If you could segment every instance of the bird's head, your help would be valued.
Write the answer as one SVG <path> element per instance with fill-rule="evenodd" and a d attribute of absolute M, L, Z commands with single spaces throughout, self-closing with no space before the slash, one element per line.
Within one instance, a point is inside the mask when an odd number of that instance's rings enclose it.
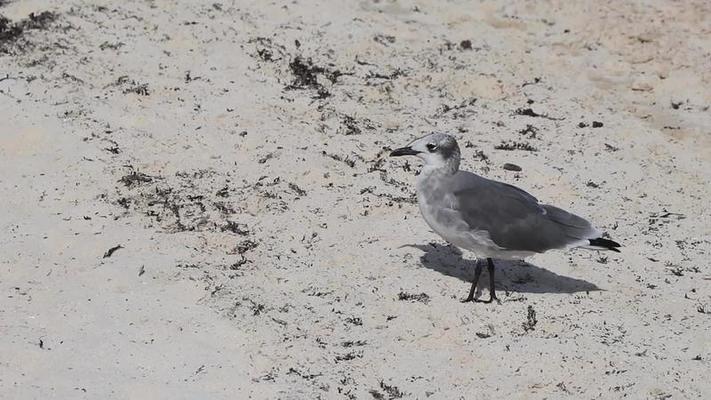
<path fill-rule="evenodd" d="M 454 137 L 441 133 L 432 133 L 415 140 L 406 146 L 392 151 L 390 156 L 400 156 L 411 155 L 416 156 L 424 161 L 426 167 L 434 169 L 443 169 L 453 173 L 458 170 L 460 159 L 460 152 L 459 147 Z"/>

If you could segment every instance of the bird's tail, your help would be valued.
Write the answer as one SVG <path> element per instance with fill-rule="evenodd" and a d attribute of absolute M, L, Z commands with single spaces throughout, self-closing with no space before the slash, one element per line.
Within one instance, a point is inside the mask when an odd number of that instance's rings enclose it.
<path fill-rule="evenodd" d="M 590 248 L 606 250 L 610 250 L 616 252 L 621 252 L 617 249 L 622 246 L 615 241 L 599 237 L 595 239 L 588 239 Z"/>

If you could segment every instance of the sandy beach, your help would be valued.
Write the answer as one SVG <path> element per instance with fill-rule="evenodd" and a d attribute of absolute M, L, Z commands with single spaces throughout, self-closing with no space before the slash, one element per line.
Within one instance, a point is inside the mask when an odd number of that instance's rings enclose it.
<path fill-rule="evenodd" d="M 0 287 L 0 397 L 11 399 L 618 399 L 711 399 L 711 72 L 711 3 L 704 1 L 354 1 L 54 1 L 0 1 L 0 189 L 2 193 Z M 543 200 L 584 216 L 624 246 L 621 253 L 581 250 L 547 252 L 520 262 L 498 262 L 497 289 L 501 304 L 462 304 L 472 278 L 475 255 L 449 246 L 422 221 L 414 192 L 418 161 L 388 157 L 389 151 L 431 131 L 456 136 L 462 151 L 462 168 L 521 187 Z"/>

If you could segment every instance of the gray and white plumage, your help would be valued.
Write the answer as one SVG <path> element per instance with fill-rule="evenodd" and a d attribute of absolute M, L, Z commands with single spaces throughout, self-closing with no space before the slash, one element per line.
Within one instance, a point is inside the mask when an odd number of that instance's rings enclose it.
<path fill-rule="evenodd" d="M 460 152 L 455 139 L 447 134 L 434 133 L 414 141 L 406 147 L 393 151 L 391 155 L 416 155 L 426 163 L 417 179 L 417 191 L 419 207 L 425 220 L 433 230 L 449 242 L 461 248 L 472 251 L 480 258 L 522 258 L 553 249 L 563 249 L 577 246 L 617 251 L 618 243 L 601 237 L 601 232 L 584 219 L 554 206 L 540 203 L 534 196 L 512 185 L 488 179 L 470 172 L 459 170 Z"/>

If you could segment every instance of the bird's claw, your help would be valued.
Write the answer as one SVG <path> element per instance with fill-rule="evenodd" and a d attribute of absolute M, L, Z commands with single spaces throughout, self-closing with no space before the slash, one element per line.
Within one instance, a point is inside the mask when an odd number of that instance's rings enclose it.
<path fill-rule="evenodd" d="M 468 302 L 476 303 L 480 303 L 489 304 L 495 302 L 500 305 L 503 303 L 495 296 L 491 296 L 488 300 L 481 300 L 477 298 L 471 297 L 469 297 L 465 299 L 460 300 L 460 303 L 470 303 Z"/>

